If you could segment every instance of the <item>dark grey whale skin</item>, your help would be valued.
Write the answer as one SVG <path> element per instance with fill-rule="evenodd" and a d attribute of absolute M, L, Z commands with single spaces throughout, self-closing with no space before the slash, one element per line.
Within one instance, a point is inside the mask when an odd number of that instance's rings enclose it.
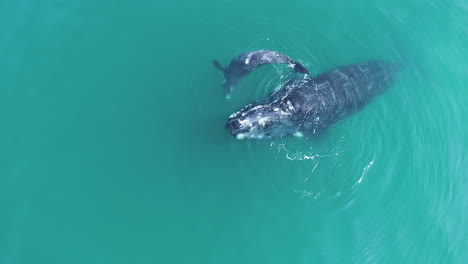
<path fill-rule="evenodd" d="M 243 138 L 267 138 L 288 136 L 297 133 L 301 134 L 310 132 L 314 133 L 330 126 L 342 118 L 359 110 L 375 97 L 388 89 L 394 80 L 398 69 L 396 65 L 381 61 L 371 61 L 357 64 L 343 66 L 306 80 L 292 80 L 283 85 L 281 89 L 271 95 L 264 101 L 250 104 L 230 116 L 226 124 L 226 128 L 233 136 Z"/>
<path fill-rule="evenodd" d="M 274 63 L 278 64 L 289 64 L 294 71 L 300 73 L 309 74 L 309 71 L 304 66 L 285 55 L 275 51 L 265 50 L 259 50 L 257 51 L 247 52 L 239 55 L 232 60 L 227 68 L 225 68 L 216 60 L 212 61 L 215 67 L 222 71 L 224 74 L 225 79 L 223 85 L 225 91 L 225 95 L 229 96 L 233 90 L 233 86 L 255 69 L 261 66 Z"/>

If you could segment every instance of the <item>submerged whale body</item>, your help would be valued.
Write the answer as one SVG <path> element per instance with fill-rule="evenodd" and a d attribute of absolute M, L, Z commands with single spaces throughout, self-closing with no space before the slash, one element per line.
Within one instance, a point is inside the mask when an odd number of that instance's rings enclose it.
<path fill-rule="evenodd" d="M 230 95 L 235 85 L 243 78 L 255 69 L 261 66 L 269 64 L 287 64 L 296 72 L 307 74 L 309 74 L 308 70 L 304 66 L 285 55 L 274 51 L 266 50 L 260 50 L 256 51 L 248 52 L 239 55 L 232 60 L 227 68 L 223 67 L 220 62 L 213 60 L 214 66 L 224 73 L 225 80 L 223 84 L 226 96 Z"/>
<path fill-rule="evenodd" d="M 299 80 L 292 80 L 284 84 L 279 90 L 268 97 L 265 101 L 252 103 L 247 105 L 230 116 L 226 124 L 227 130 L 235 137 L 239 139 L 247 138 L 256 139 L 282 137 L 291 135 L 300 136 L 307 133 L 313 133 L 325 129 L 344 117 L 355 112 L 372 100 L 371 99 L 387 90 L 395 78 L 397 67 L 392 64 L 381 61 L 372 61 L 356 64 L 343 66 L 309 79 Z"/>

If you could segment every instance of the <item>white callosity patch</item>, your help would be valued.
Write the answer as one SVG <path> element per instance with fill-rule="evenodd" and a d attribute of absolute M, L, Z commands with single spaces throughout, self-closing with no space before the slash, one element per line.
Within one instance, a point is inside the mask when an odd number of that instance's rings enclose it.
<path fill-rule="evenodd" d="M 251 120 L 245 119 L 241 120 L 239 120 L 240 125 L 244 127 L 251 127 L 252 125 L 253 124 L 249 121 Z"/>
<path fill-rule="evenodd" d="M 238 111 L 234 113 L 229 116 L 229 118 L 233 118 L 239 114 L 241 112 L 239 111 Z"/>
<path fill-rule="evenodd" d="M 258 124 L 261 126 L 265 126 L 268 122 L 270 119 L 271 118 L 265 117 L 261 118 L 258 119 Z"/>
<path fill-rule="evenodd" d="M 258 105 L 250 109 L 250 111 L 255 111 L 256 110 L 265 107 L 262 105 Z"/>
<path fill-rule="evenodd" d="M 302 132 L 297 131 L 293 133 L 293 136 L 300 138 L 304 136 Z"/>
<path fill-rule="evenodd" d="M 256 52 L 251 52 L 249 53 L 248 53 L 245 60 L 245 64 L 249 64 L 252 57 Z"/>
<path fill-rule="evenodd" d="M 245 134 L 237 134 L 236 137 L 237 139 L 241 140 L 245 138 Z"/>

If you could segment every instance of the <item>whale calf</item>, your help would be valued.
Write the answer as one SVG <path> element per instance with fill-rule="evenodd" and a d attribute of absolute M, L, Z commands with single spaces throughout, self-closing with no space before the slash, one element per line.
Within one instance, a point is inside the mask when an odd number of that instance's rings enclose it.
<path fill-rule="evenodd" d="M 255 139 L 284 137 L 292 135 L 301 136 L 307 133 L 312 134 L 325 129 L 344 117 L 357 111 L 372 100 L 373 98 L 387 90 L 395 79 L 398 69 L 396 65 L 381 61 L 372 61 L 343 66 L 308 79 L 298 80 L 291 80 L 286 83 L 276 92 L 270 95 L 266 100 L 249 104 L 232 114 L 227 121 L 226 128 L 236 139 Z"/>
<path fill-rule="evenodd" d="M 263 65 L 278 63 L 281 64 L 287 64 L 296 72 L 307 74 L 309 74 L 309 72 L 304 66 L 287 56 L 271 50 L 260 50 L 256 51 L 248 52 L 239 55 L 232 60 L 227 68 L 224 68 L 219 61 L 215 60 L 212 61 L 215 67 L 224 73 L 225 79 L 223 85 L 225 92 L 225 96 L 229 97 L 235 85 L 243 78 L 255 69 Z"/>

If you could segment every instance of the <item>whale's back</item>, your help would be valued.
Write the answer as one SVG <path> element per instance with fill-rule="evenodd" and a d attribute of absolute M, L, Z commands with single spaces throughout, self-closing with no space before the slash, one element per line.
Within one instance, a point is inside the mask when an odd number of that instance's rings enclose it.
<path fill-rule="evenodd" d="M 359 105 L 380 94 L 386 90 L 394 80 L 397 69 L 395 65 L 386 62 L 377 61 L 368 62 L 343 66 L 332 70 L 324 74 L 318 75 L 310 81 L 314 82 L 319 90 L 325 90 L 325 92 L 334 93 L 341 100 L 347 104 L 355 105 Z"/>
<path fill-rule="evenodd" d="M 326 127 L 337 121 L 345 115 L 355 112 L 368 103 L 371 99 L 387 90 L 395 78 L 397 67 L 393 64 L 380 61 L 373 61 L 369 62 L 343 66 L 332 70 L 326 73 L 318 75 L 296 89 L 292 89 L 291 93 L 299 95 L 304 99 L 306 105 L 305 110 L 309 112 L 307 116 L 309 120 L 309 125 L 315 129 Z"/>

